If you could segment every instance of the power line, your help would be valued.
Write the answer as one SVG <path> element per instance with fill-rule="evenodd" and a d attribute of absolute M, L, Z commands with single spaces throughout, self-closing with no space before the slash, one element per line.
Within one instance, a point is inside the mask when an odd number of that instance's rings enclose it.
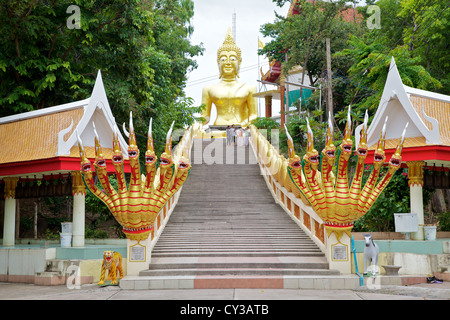
<path fill-rule="evenodd" d="M 262 64 L 255 64 L 247 66 L 240 68 L 240 71 L 246 71 L 252 69 L 254 69 L 260 65 L 261 66 L 267 65 L 269 63 L 267 62 L 266 62 Z M 193 80 L 190 82 L 188 83 L 192 83 L 201 81 L 212 78 L 216 78 L 220 75 L 219 74 L 215 74 L 215 75 L 210 76 L 195 80 Z"/>
<path fill-rule="evenodd" d="M 219 78 L 219 74 L 217 73 L 218 74 L 202 78 L 196 80 L 188 81 L 186 87 L 197 85 L 214 80 Z M 268 63 L 268 62 L 265 63 L 257 65 L 259 64 L 256 64 L 252 65 L 241 68 L 239 72 L 242 73 L 250 71 L 258 68 L 258 66 L 261 67 L 269 64 Z"/>

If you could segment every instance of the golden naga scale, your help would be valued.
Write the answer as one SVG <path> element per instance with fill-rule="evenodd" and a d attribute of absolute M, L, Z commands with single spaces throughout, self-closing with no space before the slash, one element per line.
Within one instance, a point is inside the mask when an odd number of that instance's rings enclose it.
<path fill-rule="evenodd" d="M 349 235 L 355 221 L 367 213 L 378 197 L 391 180 L 395 172 L 399 169 L 401 162 L 401 155 L 407 124 L 403 132 L 401 140 L 389 162 L 387 171 L 378 183 L 380 170 L 385 161 L 385 145 L 386 123 L 384 124 L 374 157 L 374 166 L 364 186 L 362 186 L 362 178 L 364 170 L 364 164 L 368 149 L 367 142 L 367 126 L 368 116 L 366 111 L 364 123 L 361 133 L 359 145 L 356 150 L 357 160 L 357 166 L 351 184 L 348 175 L 348 163 L 352 152 L 353 144 L 351 137 L 351 120 L 349 107 L 343 142 L 337 150 L 333 143 L 333 127 L 330 117 L 327 132 L 326 145 L 320 157 L 314 147 L 313 134 L 308 121 L 307 151 L 303 158 L 296 155 L 292 138 L 285 127 L 288 136 L 289 162 L 287 169 L 290 178 L 303 197 L 312 207 L 319 217 L 323 220 L 328 236 L 334 231 L 339 242 L 339 240 L 344 232 Z M 335 176 L 332 170 L 335 163 L 337 159 L 337 171 Z"/>
<path fill-rule="evenodd" d="M 129 187 L 127 187 L 123 168 L 124 160 L 120 146 L 117 132 L 114 133 L 112 162 L 115 168 L 118 187 L 117 192 L 111 185 L 107 175 L 106 162 L 103 156 L 99 138 L 94 125 L 95 141 L 95 151 L 96 157 L 94 163 L 98 179 L 103 189 L 98 188 L 94 182 L 94 175 L 91 162 L 87 159 L 82 142 L 77 132 L 81 161 L 81 170 L 86 185 L 92 193 L 106 204 L 112 214 L 122 227 L 127 238 L 131 240 L 146 240 L 153 229 L 154 222 L 160 210 L 185 182 L 189 174 L 191 166 L 186 156 L 182 155 L 176 165 L 172 160 L 172 140 L 171 135 L 174 122 L 167 134 L 165 152 L 161 155 L 158 169 L 156 169 L 157 156 L 154 151 L 152 132 L 152 119 L 149 124 L 147 148 L 145 155 L 146 176 L 141 175 L 139 164 L 139 150 L 137 146 L 131 112 L 130 115 L 129 134 L 123 125 L 124 130 L 129 139 L 128 156 L 131 168 Z"/>

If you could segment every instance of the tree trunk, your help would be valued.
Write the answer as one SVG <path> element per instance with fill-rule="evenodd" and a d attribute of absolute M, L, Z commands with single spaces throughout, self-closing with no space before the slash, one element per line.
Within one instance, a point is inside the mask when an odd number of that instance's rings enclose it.
<path fill-rule="evenodd" d="M 327 113 L 326 115 L 328 119 L 329 114 L 333 115 L 334 113 L 333 109 L 332 94 L 332 87 L 331 68 L 331 64 L 330 43 L 330 39 L 326 37 L 326 46 L 327 66 Z"/>

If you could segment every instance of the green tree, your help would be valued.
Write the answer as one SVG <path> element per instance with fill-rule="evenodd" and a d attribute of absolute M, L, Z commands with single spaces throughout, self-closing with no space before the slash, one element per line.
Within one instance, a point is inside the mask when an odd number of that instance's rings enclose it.
<path fill-rule="evenodd" d="M 367 44 L 365 39 L 355 36 L 351 36 L 349 42 L 349 47 L 335 54 L 335 56 L 350 56 L 354 62 L 352 66 L 348 69 L 348 74 L 352 81 L 353 85 L 348 87 L 346 94 L 346 103 L 352 105 L 353 115 L 357 116 L 356 121 L 360 123 L 366 110 L 369 110 L 369 114 L 373 117 L 379 104 L 389 70 L 391 57 L 394 57 L 398 69 L 403 82 L 405 85 L 421 89 L 432 91 L 442 87 L 442 84 L 436 79 L 432 77 L 420 63 L 420 57 L 412 58 L 406 46 L 405 45 L 397 47 L 387 52 L 384 51 L 385 47 L 382 41 Z M 345 110 L 340 110 L 336 116 L 340 123 L 345 123 L 347 115 Z"/>
<path fill-rule="evenodd" d="M 276 130 L 280 128 L 280 126 L 278 122 L 270 118 L 264 117 L 259 117 L 252 121 L 252 123 L 256 128 L 265 130 L 266 131 L 261 131 L 266 133 L 266 137 L 270 143 L 271 141 L 272 143 L 272 130 Z"/>
<path fill-rule="evenodd" d="M 421 89 L 449 94 L 449 64 L 448 46 L 450 13 L 448 1 L 430 0 L 366 0 L 365 5 L 357 8 L 363 19 L 361 24 L 349 25 L 339 19 L 339 14 L 326 16 L 332 8 L 346 8 L 342 2 L 336 1 L 298 1 L 300 14 L 289 18 L 278 16 L 276 20 L 261 27 L 261 32 L 266 36 L 274 38 L 259 53 L 268 55 L 284 63 L 284 73 L 294 65 L 301 65 L 305 68 L 309 77 L 316 79 L 322 76 L 321 72 L 326 64 L 324 38 L 330 37 L 331 43 L 333 82 L 333 100 L 335 104 L 335 117 L 339 126 L 335 127 L 335 145 L 339 147 L 344 125 L 347 120 L 347 106 L 352 105 L 352 128 L 362 122 L 365 111 L 369 109 L 369 115 L 373 116 L 380 102 L 392 57 L 394 57 L 402 80 L 405 85 Z M 355 231 L 393 231 L 394 212 L 407 212 L 409 208 L 409 195 L 405 170 L 400 169 L 368 213 L 355 224 Z M 306 144 L 306 120 L 300 117 L 290 117 L 287 126 L 290 133 L 293 138 L 297 154 L 303 155 Z M 308 117 L 315 137 L 315 150 L 322 151 L 326 127 L 317 118 L 318 114 L 314 113 Z M 368 29 L 365 19 L 369 17 L 366 6 L 376 4 L 381 9 L 381 29 Z M 282 130 L 280 137 L 280 147 L 285 147 L 287 138 Z M 272 0 L 280 6 L 286 4 L 287 0 Z M 352 156 L 349 170 L 352 171 L 356 158 Z"/>
<path fill-rule="evenodd" d="M 292 67 L 300 65 L 305 71 L 302 75 L 301 83 L 305 83 L 303 78 L 308 77 L 311 84 L 315 85 L 323 77 L 326 70 L 326 38 L 330 38 L 331 48 L 332 53 L 337 52 L 346 47 L 346 41 L 350 33 L 361 33 L 360 23 L 348 22 L 343 19 L 342 12 L 349 8 L 345 1 L 315 1 L 299 0 L 295 5 L 299 13 L 286 17 L 277 16 L 276 22 L 264 24 L 260 30 L 263 35 L 274 39 L 267 44 L 264 49 L 259 50 L 259 54 L 267 54 L 272 58 L 283 62 L 283 71 L 286 75 Z M 346 57 L 332 60 L 332 70 L 346 70 L 351 65 Z M 280 6 L 284 5 L 287 1 L 273 0 Z"/>
<path fill-rule="evenodd" d="M 450 57 L 448 53 L 450 33 L 450 3 L 447 1 L 431 0 L 401 0 L 401 8 L 397 16 L 410 22 L 402 29 L 403 37 L 403 42 L 407 45 L 412 57 L 420 57 L 420 63 L 429 73 L 443 84 L 441 88 L 436 89 L 442 93 L 450 94 Z"/>
<path fill-rule="evenodd" d="M 86 204 L 86 212 L 89 213 L 88 218 L 89 222 L 86 226 L 85 234 L 87 238 L 106 238 L 106 232 L 98 228 L 103 223 L 107 221 L 115 221 L 111 227 L 119 238 L 126 238 L 122 230 L 122 227 L 117 221 L 111 213 L 106 205 L 96 196 L 88 189 L 87 189 L 85 202 Z M 117 179 L 113 176 L 109 176 L 109 180 L 112 187 L 116 190 L 118 190 Z M 98 180 L 96 184 L 100 191 L 103 188 Z"/>
<path fill-rule="evenodd" d="M 145 135 L 150 117 L 154 117 L 155 139 L 163 141 L 171 122 L 166 119 L 160 122 L 161 114 L 173 116 L 171 120 L 177 120 L 177 128 L 192 123 L 192 117 L 176 118 L 179 108 L 186 108 L 186 113 L 195 113 L 191 100 L 186 100 L 182 90 L 186 83 L 186 73 L 197 66 L 192 57 L 202 53 L 202 46 L 192 45 L 189 38 L 193 30 L 190 21 L 193 15 L 193 4 L 191 0 L 129 0 L 125 1 L 63 0 L 42 1 L 32 0 L 0 0 L 0 31 L 2 35 L 0 42 L 0 117 L 47 107 L 85 98 L 90 95 L 98 69 L 102 71 L 105 87 L 113 113 L 119 124 L 128 120 L 130 109 L 134 114 L 136 131 Z M 67 23 L 71 16 L 66 10 L 72 4 L 79 8 L 80 24 L 70 29 Z"/>
<path fill-rule="evenodd" d="M 399 169 L 394 175 L 391 181 L 366 214 L 355 222 L 354 227 L 354 231 L 358 232 L 383 231 L 395 231 L 394 217 L 394 213 L 402 213 L 409 212 L 410 208 L 410 196 L 406 172 L 405 169 Z M 366 170 L 365 175 L 366 180 L 370 172 L 370 170 Z M 386 170 L 384 170 L 380 173 L 380 177 L 383 177 Z"/>
<path fill-rule="evenodd" d="M 351 65 L 347 72 L 348 80 L 351 85 L 346 87 L 343 99 L 346 105 L 351 104 L 358 115 L 362 116 L 367 108 L 372 116 L 378 107 L 390 65 L 391 57 L 394 57 L 402 79 L 403 83 L 411 87 L 448 94 L 448 67 L 450 66 L 448 58 L 448 38 L 449 16 L 448 3 L 432 0 L 380 0 L 374 3 L 381 9 L 381 28 L 368 30 L 362 35 L 353 34 L 348 41 L 347 47 L 334 54 L 333 58 L 340 57 L 348 57 L 351 61 Z M 346 113 L 341 111 L 336 117 L 345 123 Z M 367 16 L 366 7 L 362 7 L 360 12 Z M 356 121 L 362 121 L 360 116 Z"/>

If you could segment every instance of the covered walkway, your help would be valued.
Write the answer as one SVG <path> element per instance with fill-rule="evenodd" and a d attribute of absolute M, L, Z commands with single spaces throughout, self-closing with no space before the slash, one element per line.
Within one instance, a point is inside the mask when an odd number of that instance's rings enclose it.
<path fill-rule="evenodd" d="M 20 222 L 20 212 L 18 202 L 22 199 L 44 197 L 73 196 L 73 212 L 72 247 L 84 247 L 85 239 L 85 197 L 86 191 L 80 170 L 80 159 L 76 135 L 77 130 L 84 142 L 88 158 L 95 159 L 94 128 L 94 123 L 104 144 L 103 152 L 109 163 L 108 168 L 113 168 L 111 161 L 113 136 L 113 132 L 119 131 L 113 115 L 109 106 L 100 71 L 99 72 L 90 98 L 83 100 L 11 116 L 0 118 L 0 134 L 3 143 L 0 152 L 0 193 L 2 203 L 4 198 L 3 230 L 2 247 L 14 247 L 17 236 L 16 228 Z M 119 132 L 119 139 L 123 154 L 127 155 L 128 144 Z M 131 171 L 126 160 L 124 167 L 125 172 Z"/>

